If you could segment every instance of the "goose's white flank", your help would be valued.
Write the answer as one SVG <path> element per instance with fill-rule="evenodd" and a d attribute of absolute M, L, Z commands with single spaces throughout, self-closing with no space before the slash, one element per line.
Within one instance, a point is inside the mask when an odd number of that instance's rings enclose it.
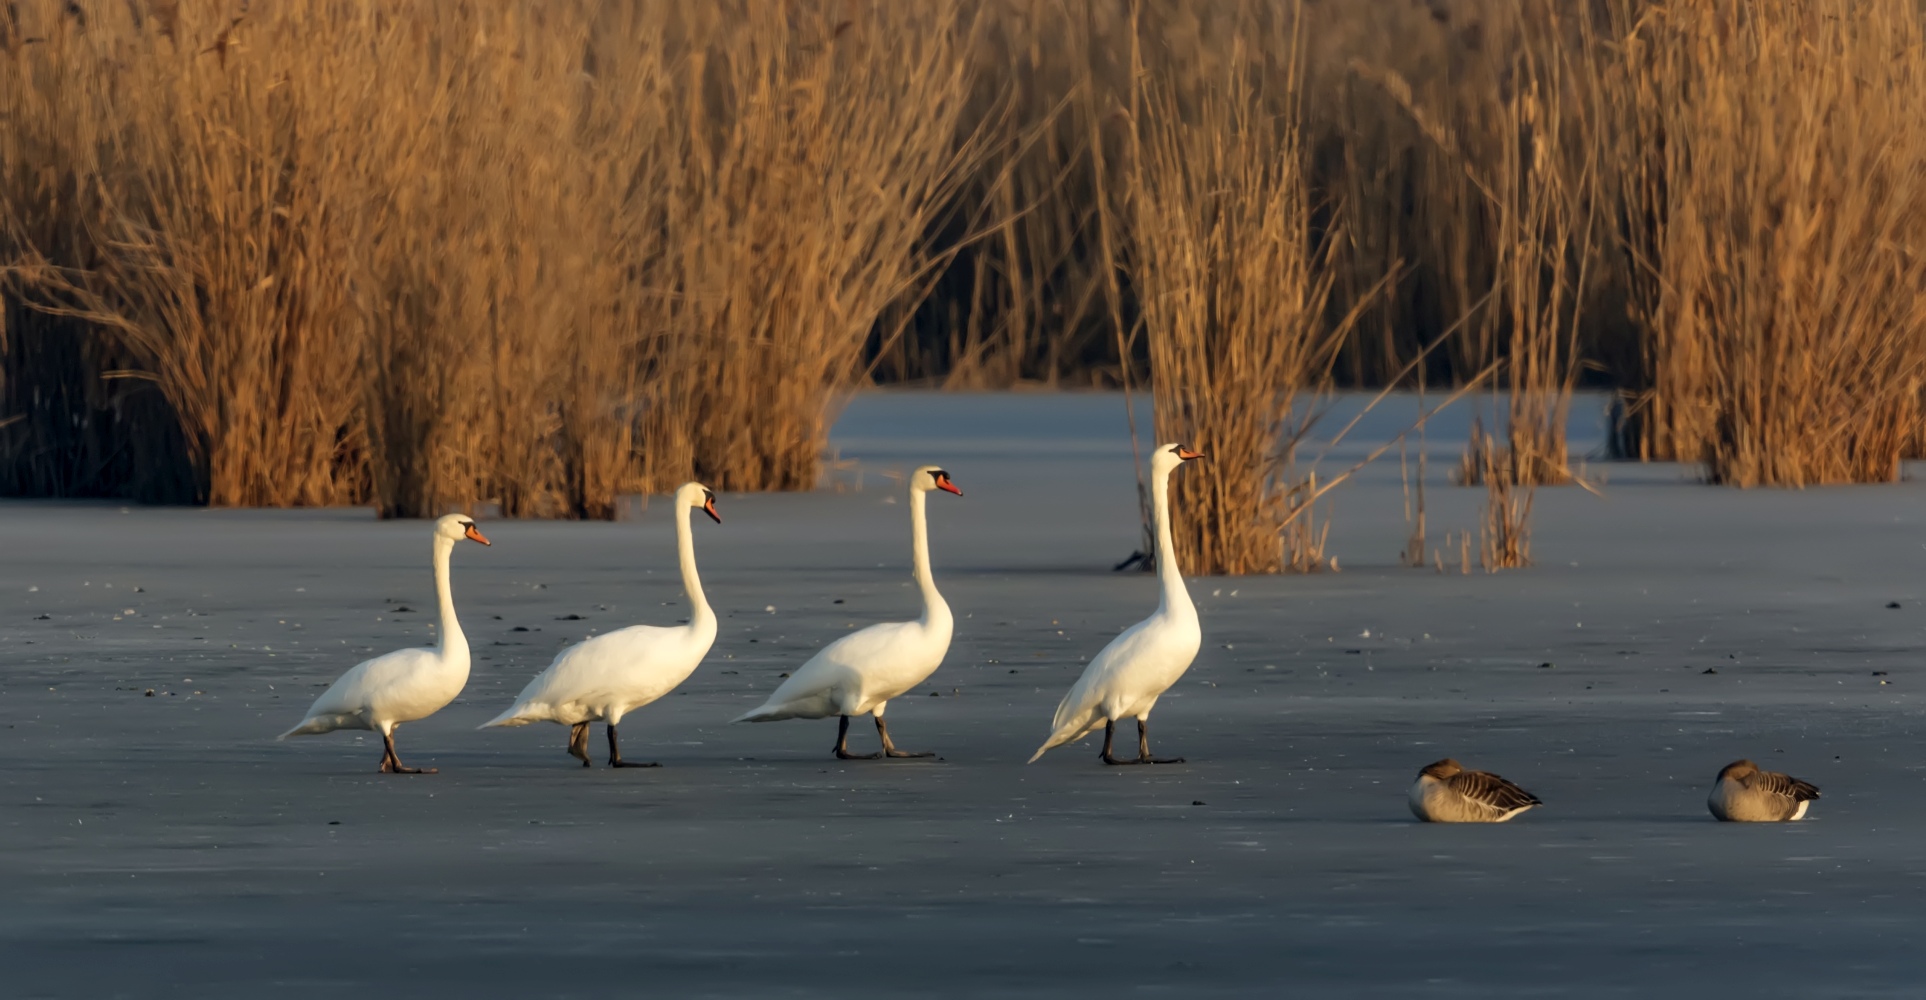
<path fill-rule="evenodd" d="M 1543 802 L 1539 798 L 1496 774 L 1465 770 L 1455 759 L 1447 758 L 1428 765 L 1420 771 L 1408 794 L 1410 808 L 1414 815 L 1427 822 L 1448 823 L 1502 823 Z"/>
<path fill-rule="evenodd" d="M 659 699 L 687 680 L 708 653 L 717 634 L 717 619 L 704 594 L 697 572 L 691 529 L 691 510 L 701 510 L 719 524 L 712 491 L 698 483 L 681 485 L 674 497 L 675 528 L 682 581 L 692 609 L 687 624 L 676 627 L 637 625 L 595 637 L 562 650 L 543 672 L 534 677 L 508 709 L 482 727 L 514 727 L 536 722 L 554 722 L 570 727 L 568 752 L 590 767 L 587 744 L 591 722 L 605 722 L 611 767 L 655 767 L 655 763 L 623 760 L 619 748 L 617 728 L 625 714 Z"/>
<path fill-rule="evenodd" d="M 401 649 L 363 662 L 346 672 L 315 701 L 302 721 L 279 738 L 325 733 L 342 728 L 380 731 L 385 742 L 380 772 L 410 774 L 435 773 L 437 769 L 404 768 L 396 753 L 392 732 L 398 724 L 426 718 L 450 703 L 463 690 L 470 671 L 470 649 L 456 616 L 450 588 L 450 555 L 456 543 L 464 538 L 486 545 L 491 544 L 466 515 L 452 514 L 440 518 L 433 528 L 432 557 L 440 619 L 438 647 Z"/>
<path fill-rule="evenodd" d="M 1114 638 L 1090 663 L 1056 709 L 1050 736 L 1030 759 L 1032 763 L 1050 749 L 1083 738 L 1102 724 L 1105 736 L 1100 758 L 1107 764 L 1183 763 L 1183 758 L 1154 758 L 1149 752 L 1146 721 L 1158 698 L 1189 669 L 1201 645 L 1199 618 L 1175 561 L 1172 538 L 1168 480 L 1179 465 L 1204 456 L 1180 444 L 1163 444 L 1153 452 L 1151 466 L 1156 534 L 1154 556 L 1162 594 L 1156 612 Z M 1111 751 L 1116 721 L 1135 718 L 1138 728 L 1138 755 L 1134 758 L 1116 758 Z"/>
<path fill-rule="evenodd" d="M 834 753 L 840 759 L 927 757 L 933 754 L 900 751 L 892 742 L 884 717 L 887 703 L 926 680 L 940 665 L 952 640 L 953 614 L 936 588 L 931 571 L 927 535 L 926 496 L 935 489 L 962 495 L 945 470 L 935 466 L 922 466 L 909 477 L 913 554 L 913 577 L 921 592 L 924 614 L 916 621 L 873 625 L 840 638 L 822 649 L 781 684 L 764 704 L 733 721 L 767 722 L 796 718 L 816 719 L 839 716 L 839 731 Z M 882 749 L 872 754 L 851 754 L 846 746 L 850 717 L 873 713 Z"/>
<path fill-rule="evenodd" d="M 1718 820 L 1732 822 L 1769 822 L 1796 821 L 1804 817 L 1811 802 L 1821 796 L 1816 786 L 1783 773 L 1763 771 L 1750 760 L 1742 759 L 1726 766 L 1719 772 L 1708 800 L 1708 808 Z"/>

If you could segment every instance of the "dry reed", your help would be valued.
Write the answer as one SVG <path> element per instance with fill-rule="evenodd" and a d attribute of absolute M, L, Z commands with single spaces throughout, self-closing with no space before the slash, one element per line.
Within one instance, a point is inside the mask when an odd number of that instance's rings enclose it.
<path fill-rule="evenodd" d="M 1322 386 L 1345 333 L 1323 315 L 1333 280 L 1311 229 L 1312 201 L 1297 105 L 1301 95 L 1300 16 L 1257 4 L 1218 11 L 1177 4 L 1157 10 L 1147 49 L 1188 70 L 1181 75 L 1139 73 L 1126 176 L 1127 265 L 1145 319 L 1158 439 L 1196 441 L 1212 458 L 1174 484 L 1176 508 L 1186 512 L 1174 534 L 1180 567 L 1193 574 L 1277 572 L 1285 564 L 1279 532 L 1290 512 L 1289 447 L 1309 424 L 1296 404 L 1299 391 Z"/>
<path fill-rule="evenodd" d="M 1197 439 L 1215 458 L 1178 488 L 1197 517 L 1178 542 L 1187 569 L 1246 572 L 1303 563 L 1277 531 L 1296 522 L 1291 446 L 1307 429 L 1306 390 L 1410 380 L 1465 384 L 1497 366 L 1501 435 L 1467 452 L 1467 479 L 1520 486 L 1563 481 L 1566 409 L 1587 364 L 1628 392 L 1622 437 L 1639 457 L 1704 461 L 1713 480 L 1741 485 L 1887 480 L 1919 444 L 1926 351 L 1926 29 L 1912 0 L 1630 0 L 1302 5 L 1105 0 L 605 4 L 590 0 L 378 7 L 341 0 L 227 6 L 18 0 L 0 18 L 0 492 L 257 504 L 373 503 L 397 516 L 493 502 L 517 516 L 613 517 L 617 495 L 701 476 L 726 489 L 795 489 L 815 483 L 832 407 L 869 374 L 979 386 L 1027 381 L 1140 384 L 1148 363 L 1161 435 Z M 1523 517 L 1529 493 L 1492 503 Z"/>
<path fill-rule="evenodd" d="M 1320 43 L 1312 48 L 1310 127 L 1317 139 L 1316 183 L 1346 205 L 1347 223 L 1334 263 L 1340 275 L 1333 308 L 1363 312 L 1358 334 L 1346 347 L 1342 369 L 1354 381 L 1369 385 L 1389 377 L 1419 352 L 1445 338 L 1445 328 L 1479 311 L 1497 275 L 1490 248 L 1491 207 L 1468 169 L 1490 161 L 1491 111 L 1501 89 L 1502 58 L 1515 16 L 1507 3 L 1407 4 L 1319 5 L 1311 10 L 1312 29 Z M 1427 364 L 1434 379 L 1447 381 L 1485 368 L 1494 352 L 1487 325 L 1476 323 L 1449 338 Z M 1388 276 L 1395 282 L 1389 294 L 1378 294 L 1377 285 Z"/>
<path fill-rule="evenodd" d="M 338 0 L 264 6 L 108 4 L 79 18 L 45 0 L 8 5 L 0 54 L 0 262 L 7 266 L 5 415 L 27 417 L 0 439 L 8 481 L 24 492 L 110 491 L 143 465 L 186 470 L 148 476 L 142 495 L 231 505 L 375 502 L 385 515 L 420 515 L 492 501 L 512 516 L 613 517 L 617 494 L 702 476 L 729 490 L 812 486 L 833 400 L 861 375 L 862 345 L 891 301 L 916 295 L 937 257 L 926 235 L 980 146 L 956 140 L 977 23 L 965 5 L 825 4 L 809 6 L 556 3 L 374 7 Z"/>
<path fill-rule="evenodd" d="M 1330 527 L 1328 501 L 1326 501 L 1326 516 L 1320 521 L 1317 504 L 1325 491 L 1320 491 L 1317 473 L 1313 470 L 1284 490 L 1284 519 L 1279 531 L 1281 546 L 1280 570 L 1284 572 L 1302 574 L 1338 569 L 1335 557 L 1327 553 Z"/>
<path fill-rule="evenodd" d="M 1094 100 L 1108 100 L 1116 91 L 1111 63 L 1123 23 L 1116 4 L 1097 0 L 992 0 L 984 4 L 973 94 L 961 119 L 960 142 L 985 141 L 985 157 L 956 190 L 946 226 L 951 241 L 970 240 L 973 220 L 998 220 L 994 232 L 963 247 L 925 299 L 904 305 L 918 308 L 912 331 L 875 359 L 877 374 L 898 381 L 932 377 L 948 389 L 1039 383 L 1113 384 L 1120 380 L 1106 317 L 1104 257 L 1096 252 L 1100 185 L 1087 114 Z"/>
<path fill-rule="evenodd" d="M 345 285 L 333 274 L 350 236 L 335 209 L 357 179 L 342 169 L 329 134 L 350 124 L 353 112 L 306 84 L 339 70 L 347 27 L 316 25 L 322 36 L 294 46 L 286 21 L 260 25 L 247 57 L 225 47 L 237 25 L 228 16 L 198 7 L 143 21 L 135 7 L 109 6 L 80 17 L 49 3 L 9 7 L 17 32 L 35 31 L 39 44 L 13 46 L 0 61 L 1 150 L 11 180 L 0 195 L 18 288 L 41 291 L 29 304 L 68 320 L 62 335 L 78 338 L 99 332 L 65 364 L 114 363 L 69 383 L 117 376 L 151 382 L 176 422 L 195 498 L 226 505 L 344 502 L 361 493 L 359 442 L 352 417 L 359 352 L 347 314 Z"/>
<path fill-rule="evenodd" d="M 1466 469 L 1464 477 L 1465 482 L 1482 483 L 1486 488 L 1486 501 L 1481 510 L 1479 534 L 1480 564 L 1487 572 L 1530 566 L 1530 517 L 1536 486 L 1528 480 L 1522 481 L 1501 465 L 1510 458 L 1505 449 L 1496 446 L 1480 421 L 1474 420 L 1466 462 L 1479 461 L 1480 467 Z"/>
<path fill-rule="evenodd" d="M 1416 460 L 1415 483 L 1407 452 L 1407 442 L 1401 438 L 1398 444 L 1401 487 L 1403 492 L 1403 513 L 1410 530 L 1400 560 L 1401 564 L 1413 568 L 1424 568 L 1426 563 L 1427 529 L 1426 478 L 1428 467 L 1427 432 L 1420 424 Z M 1425 384 L 1421 371 L 1419 379 L 1417 398 L 1419 409 L 1423 411 Z"/>
<path fill-rule="evenodd" d="M 1616 156 L 1625 193 L 1622 225 L 1636 265 L 1628 273 L 1643 344 L 1631 439 L 1640 457 L 1703 461 L 1712 481 L 1741 486 L 1891 481 L 1899 475 L 1899 457 L 1920 426 L 1920 386 L 1926 358 L 1926 95 L 1926 36 L 1919 7 L 1908 0 L 1818 0 L 1756 5 L 1680 0 L 1663 4 L 1618 3 L 1619 56 L 1607 88 L 1624 120 Z"/>
<path fill-rule="evenodd" d="M 1507 411 L 1502 445 L 1478 434 L 1469 442 L 1461 479 L 1474 484 L 1489 470 L 1518 483 L 1557 484 L 1569 481 L 1565 427 L 1580 368 L 1580 338 L 1592 263 L 1600 254 L 1604 185 L 1600 182 L 1603 117 L 1593 106 L 1596 88 L 1583 86 L 1597 46 L 1586 20 L 1547 0 L 1517 5 L 1504 17 L 1459 18 L 1442 12 L 1434 20 L 1478 30 L 1459 60 L 1481 86 L 1413 87 L 1397 69 L 1352 60 L 1356 73 L 1375 82 L 1410 120 L 1411 131 L 1424 139 L 1427 157 L 1440 159 L 1445 197 L 1428 229 L 1434 260 L 1457 262 L 1437 269 L 1448 303 L 1471 322 L 1456 348 L 1459 372 L 1502 362 L 1505 377 L 1494 386 L 1494 403 Z"/>
<path fill-rule="evenodd" d="M 675 235 L 661 264 L 659 379 L 644 423 L 648 475 L 659 486 L 697 475 L 720 489 L 802 489 L 814 486 L 833 401 L 860 376 L 864 343 L 891 303 L 920 294 L 940 260 L 926 235 L 984 149 L 973 137 L 956 138 L 973 82 L 969 60 L 978 23 L 963 2 L 903 6 L 879 0 L 854 7 L 822 5 L 786 9 L 755 2 L 692 9 L 687 41 L 703 46 L 676 84 L 687 108 L 664 140 L 679 151 L 661 221 Z"/>

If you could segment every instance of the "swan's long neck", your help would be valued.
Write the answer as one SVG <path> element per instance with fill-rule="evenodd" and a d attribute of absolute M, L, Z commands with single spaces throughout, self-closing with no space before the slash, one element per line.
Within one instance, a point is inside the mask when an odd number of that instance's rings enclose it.
<path fill-rule="evenodd" d="M 1159 613 L 1172 613 L 1195 617 L 1195 609 L 1177 564 L 1174 549 L 1169 498 L 1170 474 L 1167 470 L 1155 480 L 1153 504 L 1157 532 L 1155 560 L 1161 586 Z"/>
<path fill-rule="evenodd" d="M 712 609 L 707 600 L 700 581 L 695 558 L 691 526 L 691 512 L 693 508 L 687 504 L 678 504 L 676 526 L 679 561 L 684 588 L 691 605 L 690 630 L 699 632 L 705 629 L 714 632 L 717 622 Z"/>
<path fill-rule="evenodd" d="M 458 660 L 465 665 L 469 656 L 469 648 L 455 612 L 450 583 L 450 559 L 454 541 L 436 535 L 433 545 L 433 563 L 440 618 L 439 654 L 444 663 Z"/>
<path fill-rule="evenodd" d="M 913 558 L 913 577 L 921 592 L 924 604 L 923 623 L 928 624 L 941 620 L 946 625 L 950 620 L 950 610 L 935 586 L 931 569 L 927 534 L 926 491 L 911 489 L 911 506 Z"/>

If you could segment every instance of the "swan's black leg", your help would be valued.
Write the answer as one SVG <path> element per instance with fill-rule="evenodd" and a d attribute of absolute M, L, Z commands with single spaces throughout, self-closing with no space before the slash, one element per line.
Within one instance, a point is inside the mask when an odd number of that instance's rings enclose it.
<path fill-rule="evenodd" d="M 401 763 L 395 749 L 391 733 L 384 733 L 384 757 L 381 768 L 381 773 L 414 774 L 431 774 L 438 773 L 438 769 L 434 768 L 421 769 L 404 767 Z"/>
<path fill-rule="evenodd" d="M 1146 764 L 1167 764 L 1184 763 L 1185 759 L 1181 757 L 1173 758 L 1155 758 L 1150 755 L 1147 740 L 1147 722 L 1140 717 L 1138 721 L 1139 737 L 1139 756 L 1136 762 Z"/>
<path fill-rule="evenodd" d="M 846 760 L 857 759 L 876 759 L 882 756 L 881 752 L 869 754 L 853 754 L 848 751 L 846 743 L 849 724 L 849 716 L 843 714 L 839 719 L 839 734 L 834 753 L 837 758 Z"/>
<path fill-rule="evenodd" d="M 1113 754 L 1114 720 L 1106 720 L 1104 745 L 1100 757 L 1105 764 L 1112 765 L 1126 765 L 1142 763 L 1142 760 L 1124 759 L 1116 758 Z"/>
<path fill-rule="evenodd" d="M 591 723 L 586 721 L 576 723 L 571 726 L 567 753 L 581 760 L 582 766 L 586 768 L 591 766 L 586 747 L 589 736 Z"/>
<path fill-rule="evenodd" d="M 894 746 L 887 729 L 886 722 L 882 716 L 876 716 L 875 721 L 884 755 L 890 758 L 912 758 L 933 757 L 935 752 L 913 752 L 901 751 Z"/>
<path fill-rule="evenodd" d="M 638 762 L 626 761 L 621 758 L 618 742 L 617 727 L 612 724 L 606 725 L 610 756 L 609 763 L 611 767 L 618 768 L 630 767 L 635 768 L 645 768 L 660 767 L 659 762 Z"/>

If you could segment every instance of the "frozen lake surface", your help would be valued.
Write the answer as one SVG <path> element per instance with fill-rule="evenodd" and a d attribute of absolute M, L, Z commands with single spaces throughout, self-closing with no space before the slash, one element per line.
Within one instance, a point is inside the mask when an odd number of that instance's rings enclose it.
<path fill-rule="evenodd" d="M 723 627 L 713 655 L 681 691 L 628 717 L 623 750 L 661 770 L 579 769 L 556 726 L 477 732 L 563 644 L 598 630 L 682 615 L 665 504 L 616 524 L 488 522 L 494 548 L 456 551 L 455 596 L 478 661 L 466 692 L 448 710 L 398 732 L 403 757 L 439 776 L 378 776 L 379 738 L 351 733 L 276 743 L 322 686 L 367 654 L 426 641 L 433 603 L 425 523 L 377 523 L 366 510 L 210 511 L 76 503 L 0 502 L 0 992 L 7 997 L 647 996 L 1915 996 L 1926 965 L 1916 942 L 1926 874 L 1926 754 L 1919 654 L 1926 617 L 1926 490 L 1919 485 L 1742 493 L 1694 484 L 1690 469 L 1594 464 L 1604 492 L 1539 491 L 1532 570 L 1483 576 L 1398 568 L 1406 530 L 1395 453 L 1337 493 L 1331 547 L 1344 573 L 1192 581 L 1207 639 L 1196 666 L 1158 706 L 1152 742 L 1186 766 L 1105 769 L 1085 742 L 1024 765 L 1085 658 L 1155 604 L 1151 578 L 1107 571 L 1138 544 L 1129 441 L 1117 396 L 898 394 L 860 397 L 837 424 L 841 492 L 720 498 L 724 525 L 697 524 L 697 551 Z M 968 496 L 931 499 L 933 558 L 959 626 L 946 666 L 889 712 L 896 741 L 940 760 L 837 762 L 833 721 L 728 726 L 816 648 L 854 625 L 911 617 L 906 514 L 888 472 L 941 462 Z M 1448 755 L 1516 780 L 1547 803 L 1504 827 L 1426 827 L 1409 818 L 1403 792 L 1420 765 Z M 1822 786 L 1809 822 L 1771 827 L 1715 824 L 1703 802 L 1719 766 L 1744 755 Z M 1431 539 L 1474 526 L 1482 493 L 1445 485 L 1467 421 L 1451 413 L 1430 427 Z M 1409 420 L 1413 403 L 1387 404 L 1319 467 L 1333 474 Z M 1573 424 L 1579 454 L 1598 450 L 1601 401 L 1588 398 Z"/>

